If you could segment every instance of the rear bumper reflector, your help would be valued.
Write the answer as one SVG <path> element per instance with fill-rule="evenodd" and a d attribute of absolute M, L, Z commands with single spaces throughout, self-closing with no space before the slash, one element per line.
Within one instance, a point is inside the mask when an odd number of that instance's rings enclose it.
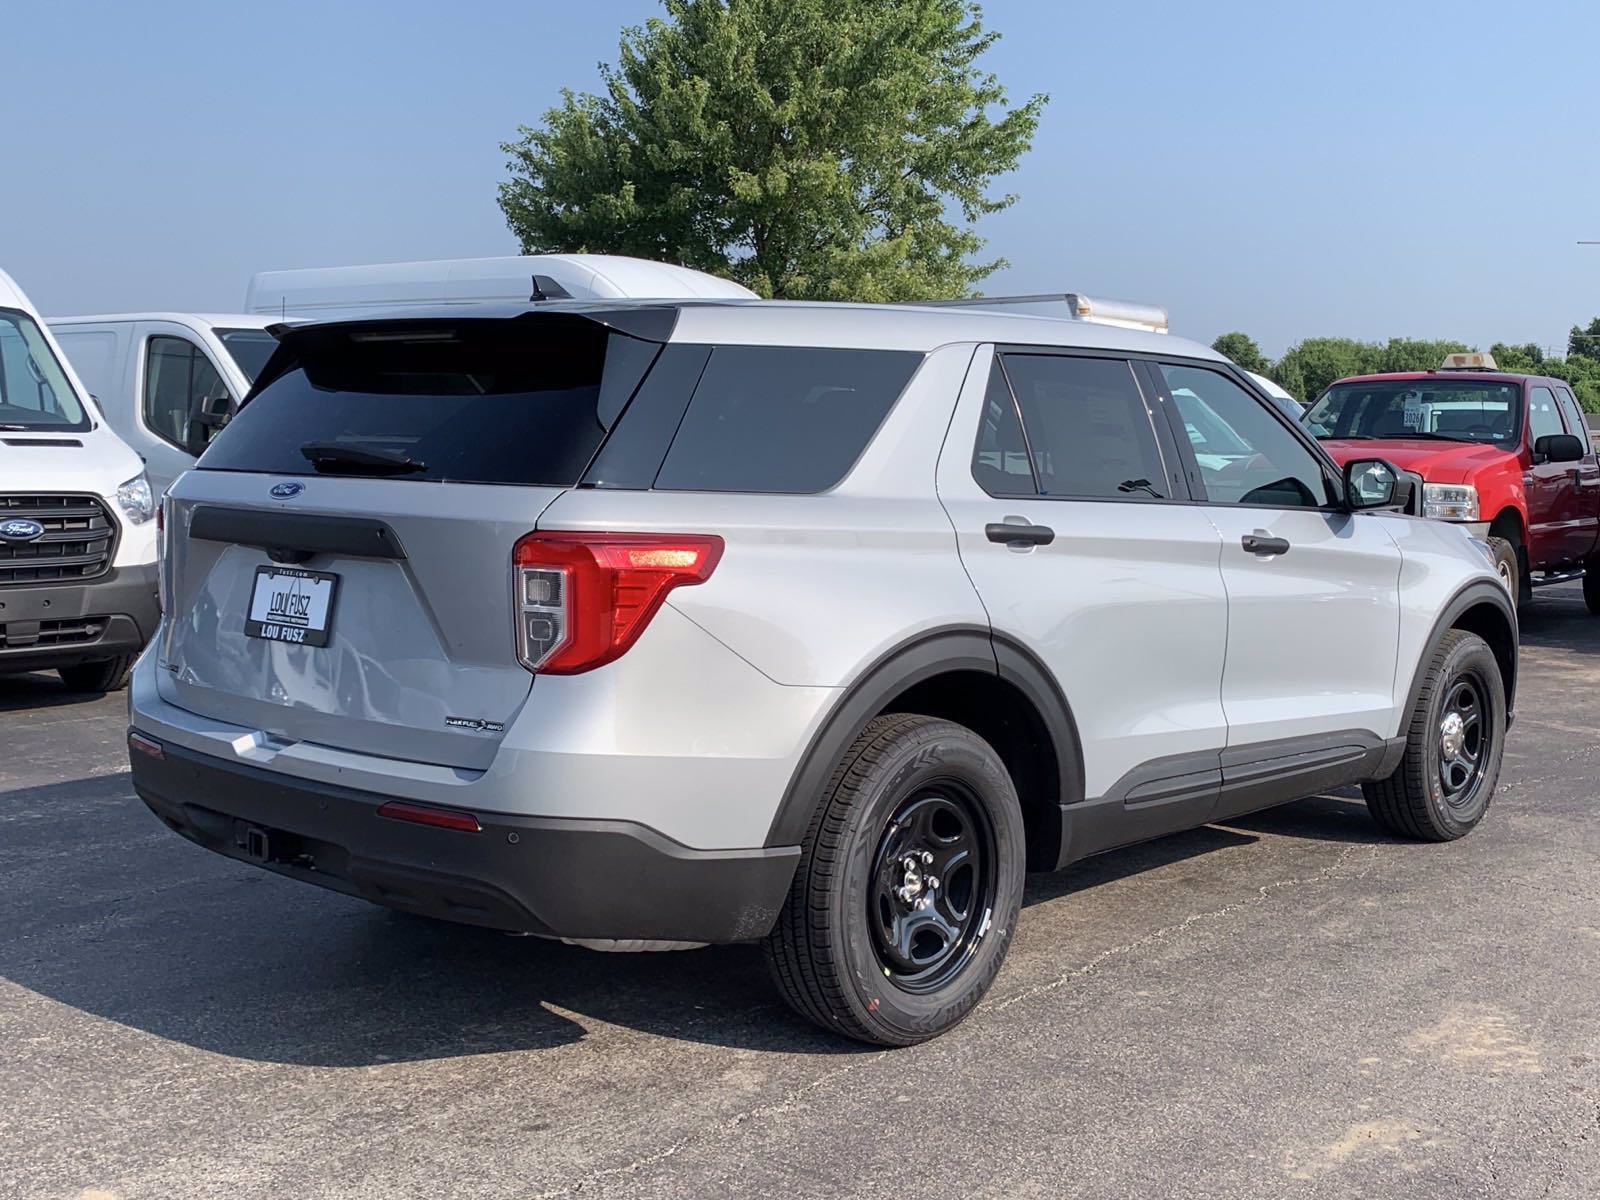
<path fill-rule="evenodd" d="M 481 825 L 471 812 L 400 801 L 392 801 L 380 805 L 377 810 L 378 816 L 435 827 L 473 833 L 481 832 Z"/>

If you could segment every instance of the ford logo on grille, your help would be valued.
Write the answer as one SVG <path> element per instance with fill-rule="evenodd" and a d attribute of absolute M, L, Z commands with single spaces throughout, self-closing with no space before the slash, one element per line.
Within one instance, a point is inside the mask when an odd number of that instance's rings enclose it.
<path fill-rule="evenodd" d="M 25 543 L 34 541 L 45 533 L 45 527 L 37 521 L 23 518 L 15 518 L 0 522 L 0 540 L 13 543 Z"/>
<path fill-rule="evenodd" d="M 269 490 L 272 497 L 286 499 L 299 495 L 304 489 L 304 484 L 293 481 L 277 483 Z"/>

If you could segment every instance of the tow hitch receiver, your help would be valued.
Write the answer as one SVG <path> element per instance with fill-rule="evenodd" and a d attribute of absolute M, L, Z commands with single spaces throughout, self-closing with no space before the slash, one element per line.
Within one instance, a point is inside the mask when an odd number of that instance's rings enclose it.
<path fill-rule="evenodd" d="M 270 856 L 270 841 L 266 831 L 258 827 L 240 822 L 236 832 L 236 842 L 247 857 L 257 862 L 264 863 L 268 861 Z"/>

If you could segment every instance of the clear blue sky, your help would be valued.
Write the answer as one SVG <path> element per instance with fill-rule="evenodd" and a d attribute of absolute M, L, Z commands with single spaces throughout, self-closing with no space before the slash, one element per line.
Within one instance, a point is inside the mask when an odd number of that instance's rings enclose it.
<path fill-rule="evenodd" d="M 1431 336 L 1561 343 L 1570 324 L 1600 314 L 1600 248 L 1574 244 L 1600 235 L 1599 6 L 1594 0 L 1288 2 L 1284 0 L 1072 4 L 1049 0 L 988 0 L 985 18 L 1005 36 L 986 61 L 1017 97 L 1044 90 L 1053 96 L 1032 152 L 1002 186 L 1021 195 L 1017 206 L 980 226 L 1011 268 L 986 285 L 990 293 L 1070 289 L 1167 304 L 1177 332 L 1204 340 L 1240 327 L 1275 354 L 1304 335 Z M 49 314 L 160 308 L 234 310 L 254 270 L 516 252 L 494 200 L 504 161 L 497 144 L 540 117 L 562 87 L 593 89 L 597 62 L 614 58 L 618 28 L 658 10 L 653 0 L 281 1 L 268 5 L 54 1 L 9 24 L 0 143 L 0 262 Z"/>

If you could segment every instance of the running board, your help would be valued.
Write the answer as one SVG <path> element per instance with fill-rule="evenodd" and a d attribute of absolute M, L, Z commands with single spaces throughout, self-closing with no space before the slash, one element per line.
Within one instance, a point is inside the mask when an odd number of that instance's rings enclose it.
<path fill-rule="evenodd" d="M 1582 566 L 1571 570 L 1559 572 L 1549 572 L 1537 577 L 1530 577 L 1529 584 L 1533 587 L 1542 587 L 1571 582 L 1584 578 L 1585 572 Z"/>

